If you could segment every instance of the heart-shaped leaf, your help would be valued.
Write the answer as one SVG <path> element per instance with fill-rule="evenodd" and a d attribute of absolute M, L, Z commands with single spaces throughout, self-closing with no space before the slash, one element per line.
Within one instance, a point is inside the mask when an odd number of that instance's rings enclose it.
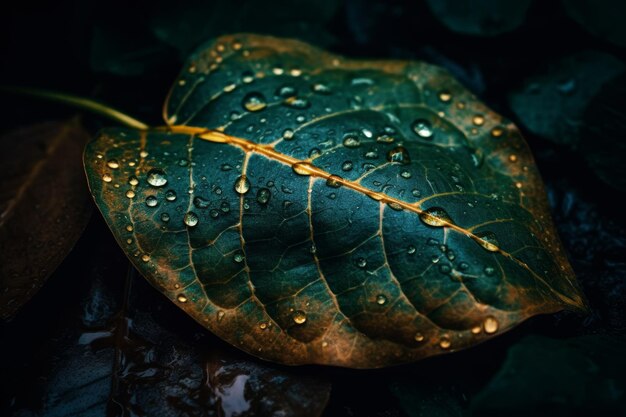
<path fill-rule="evenodd" d="M 92 193 L 117 239 L 144 276 L 185 311 L 223 339 L 259 357 L 288 364 L 320 363 L 354 367 L 381 367 L 465 348 L 505 331 L 531 315 L 584 306 L 574 276 L 550 220 L 541 180 L 526 144 L 514 126 L 490 110 L 441 69 L 421 62 L 348 60 L 297 41 L 243 34 L 221 37 L 192 55 L 170 94 L 163 111 L 169 126 L 145 131 L 106 129 L 86 148 L 85 163 Z"/>

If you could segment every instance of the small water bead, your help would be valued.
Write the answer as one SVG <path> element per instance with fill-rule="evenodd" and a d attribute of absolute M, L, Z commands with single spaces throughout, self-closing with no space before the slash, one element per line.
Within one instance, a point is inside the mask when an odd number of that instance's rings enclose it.
<path fill-rule="evenodd" d="M 173 190 L 168 190 L 165 195 L 166 200 L 171 202 L 176 200 L 177 196 L 175 191 Z"/>
<path fill-rule="evenodd" d="M 382 134 L 378 136 L 377 135 L 376 141 L 380 143 L 392 143 L 396 140 L 395 139 L 394 137 L 387 134 Z"/>
<path fill-rule="evenodd" d="M 472 239 L 482 247 L 486 250 L 491 252 L 495 252 L 499 251 L 499 243 L 494 233 L 489 231 L 483 232 L 478 232 L 472 235 Z"/>
<path fill-rule="evenodd" d="M 349 171 L 351 171 L 353 168 L 353 163 L 350 161 L 344 161 L 342 165 L 342 170 L 346 172 Z"/>
<path fill-rule="evenodd" d="M 518 159 L 516 155 L 514 154 L 513 154 L 509 156 L 509 161 L 515 163 L 513 162 L 517 162 Z"/>
<path fill-rule="evenodd" d="M 480 326 L 476 326 L 471 328 L 471 333 L 474 334 L 479 334 L 481 331 L 482 330 Z"/>
<path fill-rule="evenodd" d="M 158 200 L 156 196 L 150 195 L 152 196 L 148 196 L 145 201 L 146 206 L 151 207 L 156 207 L 158 204 Z"/>
<path fill-rule="evenodd" d="M 190 227 L 194 227 L 198 224 L 199 220 L 198 216 L 193 212 L 187 212 L 184 216 L 183 220 L 186 225 Z"/>
<path fill-rule="evenodd" d="M 243 262 L 244 258 L 244 255 L 240 252 L 236 252 L 233 257 L 233 258 L 236 263 L 240 263 Z"/>
<path fill-rule="evenodd" d="M 483 327 L 485 331 L 485 333 L 490 334 L 497 332 L 499 325 L 497 321 L 494 317 L 490 316 L 486 317 L 483 323 Z"/>
<path fill-rule="evenodd" d="M 354 135 L 346 135 L 343 140 L 343 145 L 348 148 L 355 148 L 360 147 L 361 143 L 358 137 Z"/>
<path fill-rule="evenodd" d="M 147 182 L 152 186 L 157 187 L 161 187 L 167 184 L 168 181 L 165 172 L 159 169 L 153 169 L 148 172 L 147 177 Z"/>
<path fill-rule="evenodd" d="M 279 67 L 276 67 L 272 69 L 272 73 L 275 75 L 283 75 L 284 73 L 284 69 Z"/>
<path fill-rule="evenodd" d="M 258 203 L 264 205 L 268 203 L 271 197 L 271 191 L 267 188 L 260 188 L 257 192 L 256 198 Z"/>
<path fill-rule="evenodd" d="M 139 183 L 138 179 L 134 176 L 131 176 L 129 179 L 128 183 L 132 186 L 135 186 L 139 184 Z"/>
<path fill-rule="evenodd" d="M 421 192 L 419 190 L 415 189 L 414 188 L 411 192 L 411 193 L 414 197 L 419 198 L 421 197 Z"/>
<path fill-rule="evenodd" d="M 439 92 L 438 97 L 440 101 L 446 103 L 451 101 L 452 97 L 451 93 L 449 91 L 445 90 Z"/>
<path fill-rule="evenodd" d="M 492 267 L 488 266 L 484 268 L 484 272 L 487 276 L 491 276 L 495 273 L 495 269 Z"/>
<path fill-rule="evenodd" d="M 313 173 L 314 167 L 313 165 L 307 162 L 298 162 L 293 165 L 292 168 L 295 173 L 302 176 L 309 176 Z"/>
<path fill-rule="evenodd" d="M 497 126 L 493 128 L 492 127 L 491 133 L 490 131 L 492 137 L 497 138 L 502 136 L 504 132 L 503 128 Z"/>
<path fill-rule="evenodd" d="M 197 196 L 193 198 L 193 204 L 196 208 L 201 209 L 203 209 L 209 207 L 210 203 L 209 201 L 201 197 Z"/>
<path fill-rule="evenodd" d="M 445 264 L 441 264 L 439 267 L 439 271 L 443 274 L 448 274 L 451 272 L 451 268 L 449 265 Z"/>
<path fill-rule="evenodd" d="M 166 222 L 166 223 L 170 221 L 170 216 L 169 214 L 164 212 L 165 213 L 162 213 L 160 217 L 161 219 L 161 221 Z"/>
<path fill-rule="evenodd" d="M 267 104 L 265 97 L 262 94 L 255 92 L 246 95 L 243 100 L 242 103 L 243 106 L 247 111 L 254 112 L 260 111 L 266 108 Z"/>
<path fill-rule="evenodd" d="M 263 322 L 259 323 L 259 328 L 262 330 L 266 330 L 268 327 L 268 323 L 266 322 Z"/>
<path fill-rule="evenodd" d="M 218 322 L 221 322 L 225 315 L 225 312 L 223 310 L 219 310 L 217 313 L 217 318 Z"/>
<path fill-rule="evenodd" d="M 311 104 L 310 103 L 307 99 L 293 96 L 286 98 L 283 102 L 283 104 L 289 107 L 297 109 L 305 109 L 309 108 Z"/>
<path fill-rule="evenodd" d="M 306 121 L 306 117 L 302 115 L 300 115 L 296 117 L 296 121 L 299 123 L 302 123 Z"/>
<path fill-rule="evenodd" d="M 434 133 L 431 126 L 430 122 L 424 119 L 418 119 L 413 123 L 412 128 L 415 133 L 422 138 L 427 139 L 431 139 Z"/>
<path fill-rule="evenodd" d="M 306 313 L 300 310 L 296 310 L 293 314 L 292 317 L 293 321 L 297 324 L 300 325 L 304 324 L 307 320 L 307 318 Z"/>
<path fill-rule="evenodd" d="M 219 211 L 215 209 L 211 209 L 209 212 L 210 217 L 213 218 L 217 218 L 219 215 Z"/>
<path fill-rule="evenodd" d="M 149 154 L 147 151 L 143 150 L 141 151 L 140 152 L 140 157 L 143 158 L 147 158 Z"/>
<path fill-rule="evenodd" d="M 448 214 L 443 208 L 437 207 L 432 207 L 425 210 L 421 213 L 419 215 L 421 221 L 430 226 L 436 227 L 440 227 L 447 226 L 454 223 Z"/>
<path fill-rule="evenodd" d="M 389 202 L 388 201 L 387 206 L 393 210 L 397 211 L 401 211 L 403 210 L 403 206 L 396 202 Z"/>
<path fill-rule="evenodd" d="M 476 126 L 481 126 L 485 123 L 485 119 L 484 116 L 480 115 L 474 115 L 472 119 L 472 123 Z"/>
<path fill-rule="evenodd" d="M 226 213 L 230 212 L 230 205 L 227 201 L 223 201 L 220 206 L 220 210 L 224 213 Z"/>
<path fill-rule="evenodd" d="M 112 181 L 112 176 L 109 174 L 104 174 L 102 177 L 103 181 L 107 183 L 113 182 Z"/>
<path fill-rule="evenodd" d="M 227 85 L 223 87 L 223 91 L 227 93 L 230 92 L 234 91 L 236 88 L 237 87 L 236 84 L 232 83 L 231 84 L 227 84 Z"/>
<path fill-rule="evenodd" d="M 376 150 L 369 150 L 371 151 L 367 151 L 364 156 L 367 159 L 374 159 L 378 158 L 378 154 Z"/>
<path fill-rule="evenodd" d="M 127 238 L 126 243 L 130 245 L 131 243 L 132 245 L 133 241 L 132 239 L 128 239 Z"/>
<path fill-rule="evenodd" d="M 415 334 L 414 339 L 417 342 L 423 342 L 425 340 L 425 336 L 421 333 L 419 332 Z"/>
<path fill-rule="evenodd" d="M 250 83 L 254 81 L 254 74 L 250 71 L 245 71 L 242 75 L 242 81 L 245 83 Z"/>
<path fill-rule="evenodd" d="M 366 259 L 361 257 L 357 259 L 356 264 L 359 268 L 365 268 L 367 265 L 367 261 Z"/>
<path fill-rule="evenodd" d="M 396 163 L 405 165 L 410 163 L 411 159 L 407 149 L 401 146 L 398 146 L 388 152 L 387 156 L 387 160 L 392 163 Z"/>
<path fill-rule="evenodd" d="M 291 129 L 285 129 L 283 132 L 282 136 L 284 140 L 290 140 L 294 138 L 294 131 Z"/>
<path fill-rule="evenodd" d="M 112 159 L 107 162 L 107 166 L 110 168 L 115 169 L 119 168 L 119 164 L 117 160 L 116 159 Z"/>
<path fill-rule="evenodd" d="M 146 254 L 143 254 L 141 258 L 143 262 L 148 262 L 150 259 L 150 255 Z"/>
<path fill-rule="evenodd" d="M 336 175 L 332 175 L 326 180 L 326 185 L 332 188 L 337 188 L 341 187 L 343 179 L 340 177 Z"/>
<path fill-rule="evenodd" d="M 443 337 L 440 341 L 439 345 L 442 349 L 446 349 L 450 348 L 451 344 L 451 342 L 448 337 Z"/>
<path fill-rule="evenodd" d="M 182 303 L 186 303 L 188 300 L 188 299 L 184 294 L 180 294 L 177 296 L 177 300 Z"/>
<path fill-rule="evenodd" d="M 136 194 L 135 193 L 133 190 L 127 190 L 125 194 L 127 198 L 131 198 L 131 199 L 135 197 Z"/>
<path fill-rule="evenodd" d="M 244 175 L 240 175 L 236 180 L 234 186 L 235 191 L 239 194 L 244 194 L 248 192 L 250 188 L 250 183 L 246 176 Z"/>
<path fill-rule="evenodd" d="M 409 245 L 407 248 L 407 253 L 412 255 L 416 253 L 416 247 L 412 245 Z"/>
<path fill-rule="evenodd" d="M 469 268 L 469 264 L 466 262 L 460 262 L 457 267 L 457 269 L 461 271 L 465 271 Z"/>
<path fill-rule="evenodd" d="M 132 225 L 128 225 L 124 228 L 129 232 L 132 232 L 134 229 Z"/>
<path fill-rule="evenodd" d="M 321 155 L 321 150 L 318 148 L 312 148 L 309 152 L 308 156 L 312 159 L 317 157 Z"/>
<path fill-rule="evenodd" d="M 386 295 L 380 294 L 376 296 L 376 303 L 379 305 L 384 305 L 387 301 Z"/>
<path fill-rule="evenodd" d="M 400 173 L 400 176 L 403 178 L 408 179 L 412 177 L 412 174 L 408 171 L 405 170 Z"/>
<path fill-rule="evenodd" d="M 319 83 L 316 83 L 311 86 L 312 91 L 318 94 L 324 95 L 328 95 L 332 93 L 332 90 L 327 85 Z"/>

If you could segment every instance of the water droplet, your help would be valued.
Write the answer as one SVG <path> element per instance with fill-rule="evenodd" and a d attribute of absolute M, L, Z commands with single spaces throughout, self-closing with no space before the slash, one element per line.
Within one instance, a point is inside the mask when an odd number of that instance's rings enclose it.
<path fill-rule="evenodd" d="M 217 316 L 218 322 L 223 320 L 222 319 L 224 318 L 225 314 L 226 313 L 222 310 L 219 310 L 217 314 Z"/>
<path fill-rule="evenodd" d="M 226 213 L 230 212 L 230 205 L 227 201 L 223 201 L 220 206 L 220 210 L 224 213 Z"/>
<path fill-rule="evenodd" d="M 285 129 L 282 136 L 284 140 L 289 140 L 293 139 L 294 135 L 294 131 L 291 129 Z"/>
<path fill-rule="evenodd" d="M 474 334 L 479 334 L 481 332 L 481 328 L 480 326 L 476 326 L 471 328 L 471 333 Z"/>
<path fill-rule="evenodd" d="M 242 81 L 245 83 L 250 83 L 254 81 L 254 74 L 250 71 L 245 71 L 242 75 Z"/>
<path fill-rule="evenodd" d="M 177 297 L 177 300 L 182 303 L 186 303 L 188 301 L 187 297 L 183 294 L 179 294 Z"/>
<path fill-rule="evenodd" d="M 315 83 L 317 84 L 313 84 L 311 88 L 313 92 L 324 95 L 328 95 L 332 93 L 331 88 L 326 85 L 319 83 Z"/>
<path fill-rule="evenodd" d="M 414 340 L 417 342 L 423 342 L 425 339 L 424 335 L 422 333 L 418 332 L 417 332 L 414 337 Z"/>
<path fill-rule="evenodd" d="M 419 136 L 425 139 L 432 138 L 434 132 L 433 131 L 430 122 L 424 119 L 418 119 L 413 123 L 412 128 L 415 133 Z"/>
<path fill-rule="evenodd" d="M 156 207 L 158 204 L 158 200 L 156 196 L 150 195 L 152 196 L 148 196 L 145 201 L 146 206 L 151 207 Z"/>
<path fill-rule="evenodd" d="M 491 136 L 495 138 L 501 137 L 502 136 L 504 132 L 503 128 L 497 126 L 491 129 Z"/>
<path fill-rule="evenodd" d="M 461 271 L 465 271 L 469 268 L 469 264 L 466 262 L 460 262 L 458 265 L 458 269 Z"/>
<path fill-rule="evenodd" d="M 472 123 L 476 126 L 481 126 L 484 124 L 485 120 L 484 116 L 480 115 L 474 115 L 472 119 Z"/>
<path fill-rule="evenodd" d="M 326 184 L 326 185 L 332 188 L 339 188 L 342 184 L 342 178 L 336 175 L 332 175 L 327 179 Z"/>
<path fill-rule="evenodd" d="M 102 176 L 103 181 L 107 183 L 110 183 L 112 180 L 112 176 L 110 174 L 106 173 Z"/>
<path fill-rule="evenodd" d="M 157 187 L 161 187 L 167 184 L 167 178 L 163 170 L 157 169 L 153 169 L 148 172 L 147 177 L 147 182 L 152 186 Z"/>
<path fill-rule="evenodd" d="M 219 215 L 219 211 L 215 209 L 211 209 L 209 212 L 209 215 L 213 218 L 217 218 Z"/>
<path fill-rule="evenodd" d="M 517 156 L 513 154 L 509 156 L 509 161 L 514 163 L 515 162 L 518 160 Z"/>
<path fill-rule="evenodd" d="M 194 227 L 198 224 L 199 220 L 198 216 L 193 212 L 187 212 L 184 216 L 183 220 L 186 225 L 190 227 Z"/>
<path fill-rule="evenodd" d="M 148 262 L 150 259 L 150 255 L 146 254 L 143 254 L 141 258 L 143 262 Z"/>
<path fill-rule="evenodd" d="M 107 166 L 110 168 L 115 169 L 119 168 L 119 164 L 117 160 L 113 159 L 112 159 L 107 162 Z"/>
<path fill-rule="evenodd" d="M 259 323 L 259 328 L 262 330 L 266 330 L 268 327 L 268 323 L 266 322 L 263 322 Z"/>
<path fill-rule="evenodd" d="M 160 217 L 162 221 L 168 223 L 170 219 L 170 215 L 169 214 L 164 212 L 165 213 L 162 213 Z"/>
<path fill-rule="evenodd" d="M 134 176 L 131 176 L 129 179 L 128 183 L 133 186 L 135 186 L 139 184 L 139 183 L 138 179 Z"/>
<path fill-rule="evenodd" d="M 343 145 L 348 148 L 355 148 L 359 147 L 361 143 L 358 137 L 356 136 L 350 135 L 346 135 L 343 140 Z"/>
<path fill-rule="evenodd" d="M 411 245 L 410 244 L 407 248 L 407 253 L 410 254 L 414 254 L 416 253 L 416 249 L 415 246 Z"/>
<path fill-rule="evenodd" d="M 289 85 L 283 85 L 276 90 L 275 95 L 281 97 L 285 98 L 295 96 L 297 93 L 296 89 L 293 86 Z"/>
<path fill-rule="evenodd" d="M 267 105 L 265 97 L 259 93 L 254 92 L 246 95 L 242 102 L 243 107 L 247 110 L 251 112 L 255 112 L 263 110 Z"/>
<path fill-rule="evenodd" d="M 236 263 L 240 263 L 244 261 L 244 257 L 243 253 L 239 252 L 236 252 L 233 257 L 233 258 Z"/>
<path fill-rule="evenodd" d="M 477 232 L 471 236 L 473 240 L 486 250 L 492 252 L 497 252 L 499 249 L 499 244 L 496 237 L 494 233 L 489 231 L 483 232 Z"/>
<path fill-rule="evenodd" d="M 143 158 L 147 158 L 149 154 L 147 151 L 143 150 L 141 151 L 140 152 L 140 157 Z"/>
<path fill-rule="evenodd" d="M 495 273 L 495 269 L 492 267 L 488 266 L 484 268 L 484 271 L 487 276 L 491 276 Z"/>
<path fill-rule="evenodd" d="M 197 196 L 195 198 L 194 196 L 193 202 L 194 206 L 199 209 L 203 209 L 209 207 L 210 203 L 209 201 L 201 197 Z"/>
<path fill-rule="evenodd" d="M 312 148 L 309 152 L 309 154 L 308 155 L 310 159 L 313 159 L 321 155 L 321 150 L 317 148 Z"/>
<path fill-rule="evenodd" d="M 267 188 L 260 188 L 257 192 L 256 198 L 257 198 L 258 203 L 264 205 L 268 203 L 271 197 L 271 191 Z"/>
<path fill-rule="evenodd" d="M 128 225 L 127 224 L 126 229 L 128 232 L 132 232 L 134 228 L 133 227 L 132 225 Z"/>
<path fill-rule="evenodd" d="M 364 258 L 361 257 L 357 259 L 356 264 L 359 268 L 365 268 L 367 265 L 367 260 Z"/>
<path fill-rule="evenodd" d="M 286 98 L 283 102 L 283 104 L 292 108 L 299 109 L 305 109 L 310 107 L 310 102 L 306 99 L 293 96 Z"/>
<path fill-rule="evenodd" d="M 293 170 L 296 174 L 304 176 L 308 176 L 312 174 L 314 168 L 313 165 L 307 162 L 297 162 L 299 163 L 295 163 L 292 167 Z"/>
<path fill-rule="evenodd" d="M 410 163 L 410 156 L 407 150 L 403 146 L 398 146 L 388 152 L 387 156 L 387 160 L 392 163 L 397 163 L 405 165 Z"/>
<path fill-rule="evenodd" d="M 177 197 L 176 192 L 173 190 L 168 190 L 165 195 L 166 200 L 169 201 L 175 201 Z"/>
<path fill-rule="evenodd" d="M 485 331 L 485 333 L 490 334 L 491 334 L 495 333 L 498 329 L 499 325 L 497 321 L 494 317 L 490 316 L 486 317 L 483 323 L 483 327 Z"/>
<path fill-rule="evenodd" d="M 307 319 L 306 313 L 300 310 L 296 310 L 293 314 L 292 316 L 293 320 L 296 324 L 301 325 L 305 323 Z"/>
<path fill-rule="evenodd" d="M 439 207 L 432 207 L 422 212 L 419 216 L 422 221 L 426 224 L 430 226 L 437 227 L 441 227 L 453 224 L 453 221 L 445 210 Z"/>
<path fill-rule="evenodd" d="M 237 178 L 235 182 L 234 187 L 235 191 L 239 194 L 244 194 L 248 192 L 250 188 L 250 183 L 246 176 L 242 175 Z"/>
<path fill-rule="evenodd" d="M 348 172 L 346 171 L 351 171 L 353 168 L 353 163 L 350 161 L 344 161 L 342 165 L 342 170 Z"/>
<path fill-rule="evenodd" d="M 439 345 L 442 349 L 446 349 L 450 348 L 451 344 L 451 342 L 447 337 L 443 337 L 440 341 Z"/>
<path fill-rule="evenodd" d="M 438 97 L 440 101 L 445 103 L 449 102 L 452 98 L 452 96 L 450 92 L 446 90 L 442 90 L 444 91 L 439 92 Z"/>
<path fill-rule="evenodd" d="M 133 190 L 128 190 L 128 192 L 127 190 L 125 194 L 126 196 L 126 197 L 130 198 L 134 198 L 136 194 L 135 193 Z"/>
<path fill-rule="evenodd" d="M 221 170 L 226 172 L 232 170 L 232 166 L 229 164 L 225 163 L 220 166 Z"/>

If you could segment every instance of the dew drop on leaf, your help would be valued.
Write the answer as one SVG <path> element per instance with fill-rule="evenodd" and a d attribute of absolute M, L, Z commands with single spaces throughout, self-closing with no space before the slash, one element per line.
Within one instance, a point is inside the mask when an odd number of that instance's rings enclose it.
<path fill-rule="evenodd" d="M 271 197 L 271 191 L 267 188 L 260 188 L 257 192 L 256 198 L 258 203 L 264 205 L 268 203 Z"/>
<path fill-rule="evenodd" d="M 489 231 L 483 232 L 477 232 L 471 236 L 473 240 L 486 250 L 492 252 L 497 252 L 499 249 L 499 243 L 494 233 Z"/>
<path fill-rule="evenodd" d="M 504 131 L 501 127 L 497 126 L 493 128 L 492 127 L 491 133 L 490 131 L 492 137 L 497 138 L 501 137 L 503 135 Z"/>
<path fill-rule="evenodd" d="M 234 187 L 235 191 L 239 194 L 244 194 L 248 192 L 250 188 L 250 183 L 246 176 L 242 175 L 237 178 L 235 182 Z"/>
<path fill-rule="evenodd" d="M 449 102 L 452 98 L 452 96 L 450 92 L 446 90 L 439 92 L 438 97 L 440 101 L 445 103 Z"/>
<path fill-rule="evenodd" d="M 415 133 L 422 138 L 427 139 L 432 138 L 434 132 L 433 131 L 430 122 L 424 119 L 418 119 L 413 123 L 412 128 Z"/>
<path fill-rule="evenodd" d="M 119 164 L 117 160 L 116 159 L 112 159 L 107 162 L 107 166 L 110 168 L 115 169 L 119 168 Z"/>
<path fill-rule="evenodd" d="M 343 179 L 340 177 L 336 175 L 332 175 L 326 180 L 326 185 L 332 188 L 339 188 L 342 184 Z"/>
<path fill-rule="evenodd" d="M 173 190 L 168 190 L 165 195 L 166 200 L 172 202 L 170 201 L 175 201 L 177 197 L 176 192 Z"/>
<path fill-rule="evenodd" d="M 194 196 L 193 202 L 194 206 L 199 209 L 203 209 L 208 207 L 210 203 L 209 202 L 209 201 L 201 197 L 197 196 L 195 198 Z"/>
<path fill-rule="evenodd" d="M 483 323 L 483 327 L 485 331 L 485 333 L 490 334 L 491 334 L 495 333 L 498 329 L 499 325 L 497 321 L 494 317 L 488 316 L 490 317 L 485 318 L 484 322 Z"/>
<path fill-rule="evenodd" d="M 453 224 L 453 221 L 445 210 L 439 207 L 432 207 L 425 210 L 419 215 L 421 221 L 430 226 L 437 227 L 441 227 Z"/>
<path fill-rule="evenodd" d="M 312 174 L 314 166 L 307 162 L 298 162 L 293 165 L 292 168 L 295 173 L 299 175 L 305 176 L 309 176 Z"/>
<path fill-rule="evenodd" d="M 188 301 L 187 297 L 183 294 L 179 294 L 177 297 L 177 300 L 182 303 L 186 303 Z"/>
<path fill-rule="evenodd" d="M 263 110 L 267 105 L 266 99 L 262 94 L 255 92 L 246 95 L 242 102 L 243 107 L 248 111 L 255 112 Z"/>
<path fill-rule="evenodd" d="M 133 190 L 129 190 L 125 193 L 126 197 L 130 198 L 134 198 L 136 194 L 135 193 Z"/>
<path fill-rule="evenodd" d="M 289 107 L 297 109 L 306 109 L 310 107 L 310 102 L 306 99 L 293 96 L 286 98 L 283 102 L 283 104 Z"/>
<path fill-rule="evenodd" d="M 167 184 L 168 180 L 163 170 L 157 169 L 153 169 L 148 172 L 147 177 L 147 182 L 152 186 L 157 187 L 161 187 Z"/>
<path fill-rule="evenodd" d="M 297 324 L 300 325 L 304 324 L 307 320 L 307 318 L 306 313 L 300 310 L 296 310 L 293 314 L 292 317 L 293 321 Z"/>
<path fill-rule="evenodd" d="M 472 119 L 472 123 L 476 126 L 481 126 L 484 124 L 485 120 L 484 116 L 480 115 L 475 115 Z"/>
<path fill-rule="evenodd" d="M 357 259 L 356 264 L 359 268 L 365 268 L 367 265 L 367 261 L 366 259 L 361 257 Z"/>
<path fill-rule="evenodd" d="M 442 349 L 446 349 L 450 348 L 451 344 L 451 341 L 446 337 L 445 337 L 441 339 L 439 345 Z"/>
<path fill-rule="evenodd" d="M 145 201 L 146 206 L 151 207 L 156 207 L 158 204 L 158 200 L 156 196 L 150 195 L 152 196 L 148 196 Z"/>
<path fill-rule="evenodd" d="M 348 148 L 356 148 L 360 146 L 360 141 L 358 137 L 353 135 L 346 135 L 343 140 L 343 145 Z"/>
<path fill-rule="evenodd" d="M 349 171 L 351 171 L 353 168 L 353 163 L 350 161 L 344 161 L 342 165 L 342 170 L 346 172 Z"/>
<path fill-rule="evenodd" d="M 194 227 L 198 224 L 199 220 L 198 216 L 193 212 L 187 212 L 184 216 L 183 220 L 186 225 L 190 227 Z"/>
<path fill-rule="evenodd" d="M 384 305 L 387 301 L 386 295 L 380 294 L 376 297 L 376 303 L 379 305 Z"/>
<path fill-rule="evenodd" d="M 161 221 L 168 223 L 170 219 L 170 215 L 168 213 L 164 212 L 160 215 Z"/>
<path fill-rule="evenodd" d="M 102 177 L 103 181 L 107 183 L 110 183 L 112 180 L 112 176 L 109 174 L 105 173 Z"/>

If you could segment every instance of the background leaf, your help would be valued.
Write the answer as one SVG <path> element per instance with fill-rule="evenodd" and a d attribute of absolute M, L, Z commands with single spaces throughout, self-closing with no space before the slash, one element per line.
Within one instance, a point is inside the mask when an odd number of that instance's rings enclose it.
<path fill-rule="evenodd" d="M 626 3 L 619 0 L 561 0 L 569 16 L 592 34 L 622 47 L 626 46 L 626 29 L 623 24 L 623 18 L 626 14 Z"/>
<path fill-rule="evenodd" d="M 86 184 L 80 161 L 83 148 L 89 136 L 76 121 L 62 123 L 52 122 L 13 131 L 0 138 L 4 148 L 0 160 L 0 317 L 6 319 L 14 315 L 20 306 L 30 299 L 71 250 L 82 232 L 91 214 L 92 206 L 85 188 Z"/>

